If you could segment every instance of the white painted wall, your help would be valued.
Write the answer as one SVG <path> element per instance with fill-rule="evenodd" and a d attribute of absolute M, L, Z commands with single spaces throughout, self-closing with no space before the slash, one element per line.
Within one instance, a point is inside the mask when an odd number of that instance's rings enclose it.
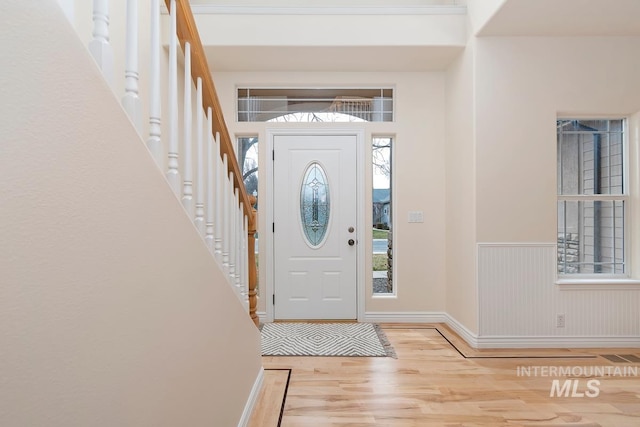
<path fill-rule="evenodd" d="M 68 20 L 72 23 L 76 22 L 75 21 L 75 0 L 58 0 L 58 4 L 59 4 Z"/>
<path fill-rule="evenodd" d="M 297 15 L 243 15 L 211 14 L 197 13 L 196 20 L 204 46 L 459 46 L 464 43 L 466 34 L 466 18 L 465 14 L 433 15 L 326 15 L 319 14 Z"/>
<path fill-rule="evenodd" d="M 382 312 L 405 313 L 443 312 L 445 305 L 445 190 L 443 184 L 445 176 L 444 154 L 445 124 L 445 77 L 443 72 L 419 73 L 215 73 L 214 78 L 230 133 L 237 136 L 258 135 L 261 141 L 260 164 L 264 165 L 267 160 L 265 129 L 286 126 L 288 124 L 240 123 L 235 121 L 235 90 L 237 86 L 323 87 L 366 86 L 395 86 L 396 122 L 363 124 L 367 141 L 365 178 L 366 182 L 365 206 L 371 206 L 371 168 L 370 147 L 371 135 L 390 135 L 394 137 L 395 150 L 394 189 L 394 214 L 396 218 L 394 239 L 397 297 L 371 297 L 371 259 L 365 264 L 367 291 L 365 312 L 374 313 Z M 407 223 L 408 211 L 425 211 L 425 222 L 421 224 Z M 305 127 L 345 126 L 353 129 L 354 124 L 299 124 Z M 266 289 L 266 267 L 260 269 L 261 289 Z M 266 230 L 266 215 L 259 213 L 259 230 Z M 261 254 L 267 254 L 266 239 L 259 239 Z M 266 181 L 261 177 L 259 194 L 266 194 Z M 366 215 L 364 227 L 371 229 L 371 215 Z M 261 298 L 258 310 L 265 311 L 265 299 Z M 367 232 L 367 250 L 371 251 L 371 236 Z"/>
<path fill-rule="evenodd" d="M 446 312 L 453 318 L 473 333 L 478 333 L 478 308 L 476 278 L 476 242 L 475 129 L 475 40 L 471 37 L 466 51 L 448 68 L 446 76 L 446 123 L 447 127 L 446 150 L 446 289 Z"/>
<path fill-rule="evenodd" d="M 220 271 L 100 75 L 54 0 L 35 2 L 11 2 L 4 7 L 0 37 L 3 47 L 1 85 L 3 96 L 0 118 L 0 166 L 4 178 L 0 183 L 0 270 L 2 274 L 0 290 L 0 424 L 8 426 L 172 426 L 237 425 L 260 368 L 260 335 L 225 281 Z"/>
<path fill-rule="evenodd" d="M 628 116 L 640 110 L 640 84 L 635 71 L 640 68 L 640 38 L 478 38 L 477 43 L 477 125 L 476 129 L 478 216 L 478 242 L 554 242 L 556 238 L 556 141 L 555 120 L 557 116 L 596 115 Z"/>
<path fill-rule="evenodd" d="M 631 201 L 631 210 L 634 214 L 633 218 L 638 218 L 640 210 L 640 111 L 629 117 L 628 124 L 629 146 L 629 180 L 632 185 L 630 189 Z M 636 278 L 640 277 L 640 240 L 638 230 L 640 227 L 638 224 L 634 227 L 632 236 L 630 248 L 632 256 L 632 269 Z"/>
<path fill-rule="evenodd" d="M 481 31 L 483 28 L 508 0 L 466 0 L 468 15 L 470 19 L 470 33 L 474 34 L 474 35 Z"/>
<path fill-rule="evenodd" d="M 636 75 L 640 65 L 640 38 L 528 38 L 477 38 L 476 65 L 476 154 L 477 240 L 480 245 L 497 243 L 506 246 L 511 252 L 503 256 L 493 257 L 477 270 L 480 298 L 480 336 L 532 336 L 629 337 L 637 341 L 640 334 L 637 315 L 640 310 L 639 291 L 561 291 L 555 284 L 555 263 L 545 263 L 528 244 L 554 245 L 556 238 L 556 117 L 597 116 L 631 116 L 640 109 L 640 83 Z M 632 277 L 640 279 L 640 258 L 638 254 L 638 175 L 639 161 L 636 151 L 630 157 L 632 208 L 630 220 L 633 251 L 630 256 Z M 632 150 L 638 149 L 637 113 L 629 134 Z M 559 332 L 555 326 L 556 313 L 566 313 L 567 328 Z M 481 261 L 485 252 L 501 255 L 490 247 L 478 251 Z"/>

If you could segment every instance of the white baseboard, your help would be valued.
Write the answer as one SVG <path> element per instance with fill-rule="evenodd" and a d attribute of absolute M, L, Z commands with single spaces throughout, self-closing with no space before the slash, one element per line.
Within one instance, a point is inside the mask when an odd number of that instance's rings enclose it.
<path fill-rule="evenodd" d="M 259 371 L 246 404 L 240 420 L 237 427 L 244 427 L 248 426 L 252 413 L 261 391 L 264 378 L 264 370 L 261 366 L 260 371 Z"/>
<path fill-rule="evenodd" d="M 478 337 L 477 348 L 489 349 L 490 348 L 640 348 L 640 337 L 636 336 L 533 336 L 515 337 L 501 336 L 482 336 Z"/>
<path fill-rule="evenodd" d="M 260 324 L 261 323 L 266 323 L 267 315 L 267 313 L 265 312 L 256 311 L 257 316 L 258 316 Z"/>
<path fill-rule="evenodd" d="M 442 312 L 366 312 L 364 315 L 363 322 L 382 323 L 444 323 L 446 320 L 446 313 Z"/>
<path fill-rule="evenodd" d="M 450 315 L 446 314 L 447 319 L 445 323 L 465 341 L 470 347 L 480 349 L 504 348 L 508 349 L 523 348 L 640 348 L 640 337 L 636 336 L 480 336 L 472 332 Z"/>
<path fill-rule="evenodd" d="M 446 319 L 444 323 L 463 339 L 470 347 L 475 348 L 479 348 L 479 339 L 478 335 L 472 332 L 461 323 L 453 317 L 447 313 L 445 313 Z"/>
<path fill-rule="evenodd" d="M 471 331 L 465 326 L 446 312 L 365 312 L 362 322 L 381 323 L 444 323 L 464 340 L 470 347 L 479 349 L 502 348 L 640 348 L 640 337 L 636 336 L 481 336 Z M 266 312 L 258 312 L 259 320 L 264 323 L 266 317 Z"/>

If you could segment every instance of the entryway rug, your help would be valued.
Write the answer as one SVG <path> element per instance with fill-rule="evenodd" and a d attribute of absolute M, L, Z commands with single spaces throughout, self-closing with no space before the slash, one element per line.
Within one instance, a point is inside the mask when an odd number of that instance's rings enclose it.
<path fill-rule="evenodd" d="M 278 322 L 263 324 L 261 328 L 263 356 L 348 356 L 371 357 L 396 357 L 395 352 L 381 329 L 378 325 L 370 323 L 314 323 Z"/>

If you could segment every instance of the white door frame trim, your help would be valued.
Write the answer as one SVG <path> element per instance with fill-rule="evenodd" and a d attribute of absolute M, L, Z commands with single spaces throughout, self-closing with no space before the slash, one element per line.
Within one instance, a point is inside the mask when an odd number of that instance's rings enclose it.
<path fill-rule="evenodd" d="M 364 128 L 319 129 L 281 128 L 268 128 L 266 132 L 266 139 L 267 159 L 272 156 L 267 153 L 273 153 L 275 137 L 279 135 L 290 135 L 313 136 L 319 135 L 336 136 L 347 135 L 356 137 L 356 174 L 357 180 L 356 187 L 357 225 L 356 234 L 357 247 L 356 260 L 356 305 L 357 321 L 363 321 L 365 314 L 365 288 L 364 284 L 365 246 L 365 236 L 362 229 L 365 224 L 364 196 L 365 192 L 364 161 L 365 132 Z M 274 248 L 274 235 L 273 228 L 268 225 L 274 223 L 274 161 L 268 160 L 265 168 L 266 192 L 268 197 L 260 201 L 261 210 L 266 214 L 265 223 L 267 233 L 261 232 L 260 238 L 265 237 L 266 253 L 259 258 L 265 261 L 260 263 L 266 270 L 266 283 L 260 292 L 261 296 L 266 299 L 266 322 L 272 322 L 274 318 L 273 294 L 275 289 Z"/>

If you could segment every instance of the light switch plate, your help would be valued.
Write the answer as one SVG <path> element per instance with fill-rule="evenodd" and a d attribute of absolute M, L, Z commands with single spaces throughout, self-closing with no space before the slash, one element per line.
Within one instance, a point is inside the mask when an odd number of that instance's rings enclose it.
<path fill-rule="evenodd" d="M 423 211 L 409 211 L 408 214 L 408 222 L 411 223 L 423 223 L 424 221 L 424 215 Z"/>

